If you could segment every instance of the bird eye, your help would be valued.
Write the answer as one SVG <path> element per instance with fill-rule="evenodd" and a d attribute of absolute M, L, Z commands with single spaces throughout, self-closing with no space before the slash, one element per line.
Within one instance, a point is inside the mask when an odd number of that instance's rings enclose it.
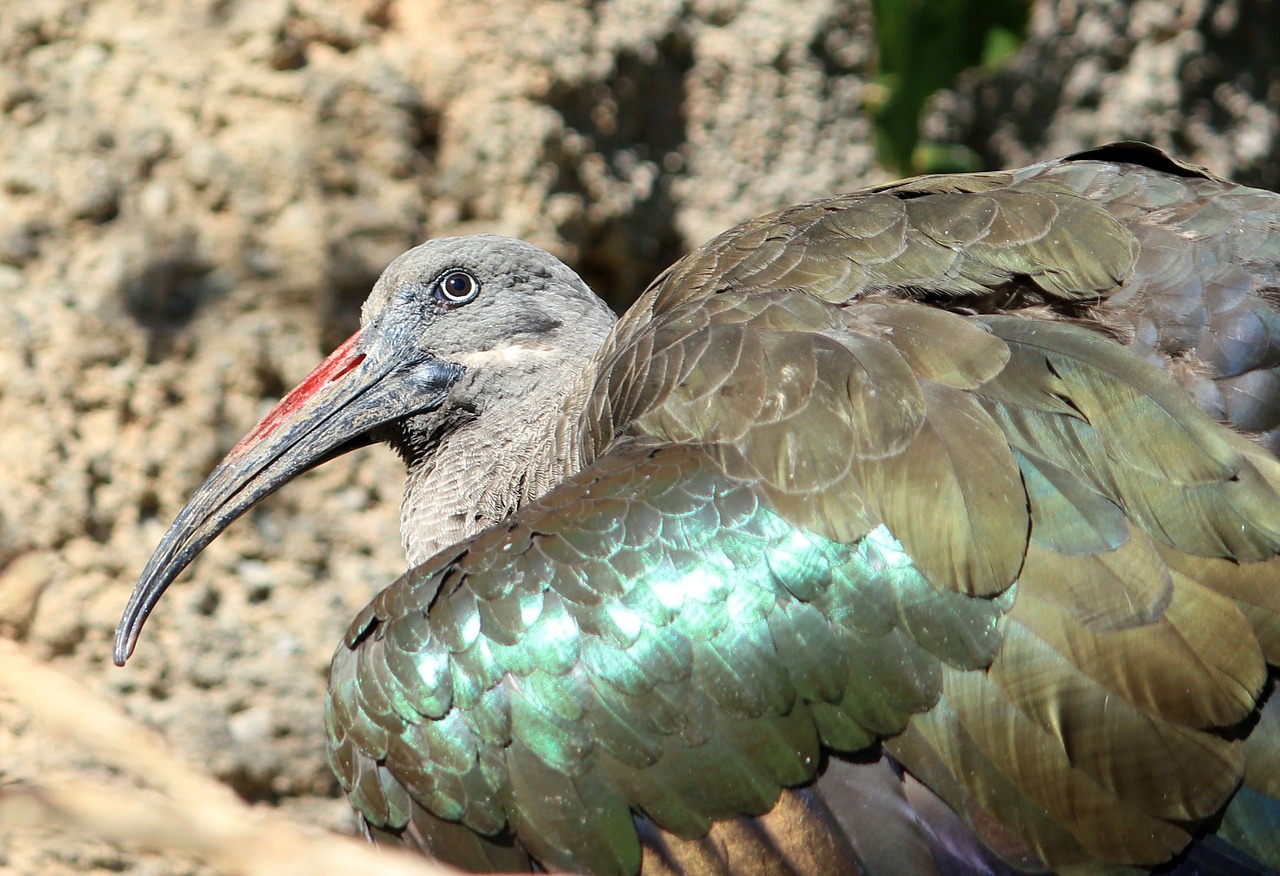
<path fill-rule="evenodd" d="M 451 270 L 440 277 L 436 284 L 437 298 L 448 305 L 463 305 L 475 299 L 480 290 L 480 284 L 471 274 L 460 270 Z"/>

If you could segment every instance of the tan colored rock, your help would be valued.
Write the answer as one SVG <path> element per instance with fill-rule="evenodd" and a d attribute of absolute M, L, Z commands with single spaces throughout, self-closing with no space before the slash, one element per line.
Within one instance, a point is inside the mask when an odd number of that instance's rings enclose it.
<path fill-rule="evenodd" d="M 1110 0 L 1039 0 L 1033 4 L 1028 39 L 1004 70 L 994 73 L 975 71 L 965 76 L 955 92 L 940 96 L 926 127 L 934 139 L 965 142 L 989 164 L 1012 167 L 1047 155 L 1068 153 L 1117 139 L 1143 139 L 1240 181 L 1273 189 L 1280 185 L 1280 49 L 1272 36 L 1280 31 L 1280 6 L 1243 0 L 1143 0 L 1121 3 Z"/>
<path fill-rule="evenodd" d="M 34 616 L 41 593 L 53 582 L 57 569 L 56 555 L 48 551 L 36 551 L 19 556 L 0 571 L 0 634 L 10 638 L 20 638 L 25 635 Z"/>

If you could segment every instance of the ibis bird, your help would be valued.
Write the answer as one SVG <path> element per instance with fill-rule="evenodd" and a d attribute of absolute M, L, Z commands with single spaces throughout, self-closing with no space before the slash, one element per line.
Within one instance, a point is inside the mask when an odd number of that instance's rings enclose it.
<path fill-rule="evenodd" d="M 367 834 L 473 870 L 552 870 L 599 873 L 1268 873 L 1280 866 L 1280 500 L 1280 195 L 1230 183 L 1141 144 L 1121 143 L 1007 172 L 923 177 L 785 208 L 729 230 L 666 269 L 618 321 L 574 272 L 541 249 L 494 235 L 432 240 L 395 259 L 371 291 L 359 328 L 235 446 L 184 507 L 144 571 L 117 631 L 115 661 L 123 663 L 166 586 L 236 516 L 299 473 L 360 445 L 386 441 L 408 464 L 400 532 L 411 568 L 355 617 L 333 660 L 326 711 L 329 759 Z"/>

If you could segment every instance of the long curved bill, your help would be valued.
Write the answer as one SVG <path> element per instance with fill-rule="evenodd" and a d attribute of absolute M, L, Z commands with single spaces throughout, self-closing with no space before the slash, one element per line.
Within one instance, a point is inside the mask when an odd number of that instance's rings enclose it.
<path fill-rule="evenodd" d="M 113 661 L 122 666 L 134 650 L 141 628 L 168 586 L 194 558 L 232 522 L 260 500 L 304 471 L 370 442 L 369 431 L 398 419 L 439 407 L 463 368 L 414 350 L 407 356 L 367 355 L 363 332 L 357 332 L 324 360 L 294 389 L 286 395 L 226 456 L 184 506 L 151 557 L 131 595 L 116 632 Z"/>

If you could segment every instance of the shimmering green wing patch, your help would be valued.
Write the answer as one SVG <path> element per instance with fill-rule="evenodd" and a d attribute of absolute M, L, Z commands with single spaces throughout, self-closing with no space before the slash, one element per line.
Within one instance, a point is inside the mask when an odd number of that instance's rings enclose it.
<path fill-rule="evenodd" d="M 332 761 L 349 795 L 369 822 L 394 831 L 412 829 L 415 807 L 499 840 L 507 832 L 549 866 L 632 873 L 640 853 L 629 812 L 635 809 L 678 836 L 700 836 L 714 820 L 768 811 L 782 789 L 813 777 L 823 745 L 850 751 L 902 730 L 911 714 L 930 708 L 939 694 L 944 664 L 971 669 L 989 664 L 999 645 L 998 618 L 1010 605 L 941 591 L 924 580 L 899 541 L 880 525 L 853 545 L 795 528 L 750 483 L 725 476 L 712 453 L 693 447 L 623 446 L 513 519 L 401 579 L 376 599 L 335 657 L 328 713 Z M 580 543 L 583 532 L 607 533 L 608 550 Z"/>

